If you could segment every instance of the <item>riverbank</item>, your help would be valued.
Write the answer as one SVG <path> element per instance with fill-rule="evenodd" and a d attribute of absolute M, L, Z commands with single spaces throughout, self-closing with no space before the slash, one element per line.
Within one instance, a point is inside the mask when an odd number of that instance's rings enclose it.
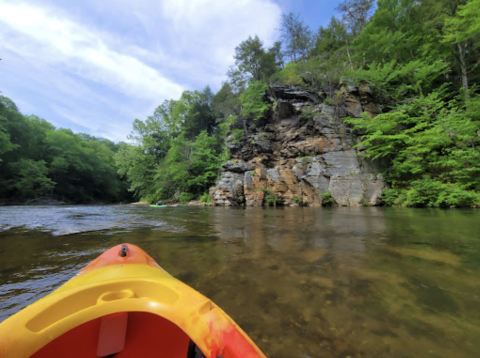
<path fill-rule="evenodd" d="M 87 205 L 119 205 L 136 204 L 140 204 L 143 202 L 136 202 L 138 203 L 130 202 L 116 202 L 94 201 L 86 201 L 82 202 L 68 201 L 60 200 L 52 198 L 40 198 L 36 199 L 18 201 L 13 200 L 5 201 L 0 201 L 0 206 L 55 206 Z"/>

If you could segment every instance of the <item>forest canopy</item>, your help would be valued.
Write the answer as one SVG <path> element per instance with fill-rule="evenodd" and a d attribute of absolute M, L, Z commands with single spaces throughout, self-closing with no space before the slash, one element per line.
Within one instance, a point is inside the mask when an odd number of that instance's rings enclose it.
<path fill-rule="evenodd" d="M 113 156 L 117 149 L 117 145 L 105 139 L 95 138 L 85 134 L 76 134 L 67 129 L 57 129 L 46 121 L 35 116 L 26 116 L 19 112 L 15 103 L 5 96 L 0 96 L 0 200 L 7 203 L 16 203 L 52 199 L 64 202 L 82 203 L 95 202 L 109 202 L 128 201 L 130 197 L 113 164 Z"/>

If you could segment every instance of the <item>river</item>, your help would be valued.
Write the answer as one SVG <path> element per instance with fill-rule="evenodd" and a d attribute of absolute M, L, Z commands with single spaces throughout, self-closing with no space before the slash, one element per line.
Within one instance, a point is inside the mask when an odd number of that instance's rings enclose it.
<path fill-rule="evenodd" d="M 270 357 L 396 357 L 419 356 L 444 357 L 473 357 L 480 352 L 480 211 L 376 208 L 333 208 L 237 209 L 177 207 L 154 208 L 130 205 L 92 206 L 0 207 L 0 321 L 54 289 L 71 277 L 84 265 L 107 248 L 122 242 L 130 242 L 141 246 L 169 272 L 209 297 L 227 311 Z"/>

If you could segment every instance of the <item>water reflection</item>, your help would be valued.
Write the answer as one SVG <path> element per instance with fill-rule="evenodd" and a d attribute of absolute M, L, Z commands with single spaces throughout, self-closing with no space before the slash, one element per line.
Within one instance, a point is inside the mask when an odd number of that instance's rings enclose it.
<path fill-rule="evenodd" d="M 271 357 L 406 356 L 470 357 L 480 350 L 480 265 L 479 214 L 474 211 L 438 211 L 366 208 L 352 209 L 293 209 L 268 210 L 254 209 L 240 210 L 216 208 L 142 208 L 126 206 L 76 208 L 75 214 L 57 216 L 61 208 L 42 208 L 42 222 L 33 226 L 29 220 L 34 214 L 23 213 L 23 219 L 11 220 L 0 212 L 0 224 L 11 229 L 0 234 L 0 320 L 62 283 L 105 248 L 126 241 L 141 245 L 167 270 L 213 299 L 233 317 Z M 57 236 L 64 227 L 75 227 L 75 234 Z M 92 233 L 98 226 L 102 231 Z"/>

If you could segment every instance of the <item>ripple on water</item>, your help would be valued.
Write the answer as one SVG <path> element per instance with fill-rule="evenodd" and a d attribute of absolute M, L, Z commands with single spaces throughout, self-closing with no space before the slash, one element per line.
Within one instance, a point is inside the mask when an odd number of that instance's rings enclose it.
<path fill-rule="evenodd" d="M 0 320 L 39 298 L 65 281 L 106 248 L 125 241 L 140 245 L 168 271 L 213 299 L 231 315 L 271 357 L 402 357 L 406 356 L 473 357 L 480 351 L 480 242 L 480 211 L 444 211 L 366 208 L 249 210 L 232 210 L 220 208 L 155 208 L 118 205 L 114 206 L 0 207 L 0 285 Z"/>
<path fill-rule="evenodd" d="M 16 206 L 0 207 L 0 231 L 16 229 L 33 230 L 48 232 L 55 236 L 60 236 L 71 235 L 90 232 L 97 232 L 109 230 L 126 230 L 149 227 L 149 228 L 179 231 L 181 227 L 170 227 L 157 215 L 144 215 L 150 211 L 145 207 L 146 211 L 139 214 L 138 209 L 131 206 L 110 205 L 109 206 Z"/>

